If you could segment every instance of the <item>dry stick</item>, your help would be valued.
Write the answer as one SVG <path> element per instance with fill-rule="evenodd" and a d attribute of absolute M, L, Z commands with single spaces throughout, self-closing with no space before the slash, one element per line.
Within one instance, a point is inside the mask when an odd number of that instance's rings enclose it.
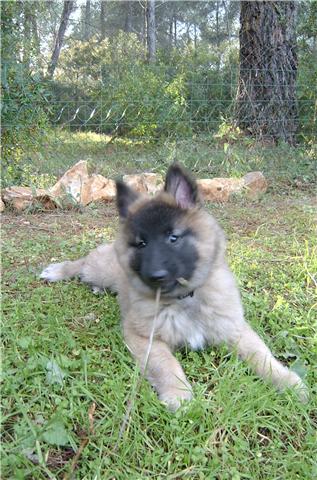
<path fill-rule="evenodd" d="M 132 393 L 130 398 L 127 403 L 127 409 L 120 427 L 118 438 L 113 451 L 116 452 L 119 446 L 119 443 L 126 429 L 131 416 L 131 412 L 133 407 L 133 402 L 140 387 L 142 380 L 143 376 L 145 375 L 152 346 L 157 318 L 159 309 L 159 305 L 161 290 L 159 287 L 156 292 L 155 308 L 155 312 L 152 325 L 147 351 L 145 356 L 144 369 L 143 375 L 139 377 L 135 389 Z"/>
<path fill-rule="evenodd" d="M 73 459 L 71 464 L 71 468 L 70 472 L 64 474 L 63 480 L 69 480 L 72 476 L 77 466 L 80 457 L 84 449 L 87 445 L 89 442 L 89 436 L 85 436 L 82 440 L 78 449 Z M 90 435 L 94 433 L 94 417 L 93 417 L 96 407 L 96 406 L 95 402 L 93 402 L 89 409 L 88 413 L 89 423 L 89 433 Z"/>
<path fill-rule="evenodd" d="M 177 282 L 182 286 L 188 286 L 189 282 L 184 278 L 183 277 L 179 277 L 178 279 L 177 277 Z"/>

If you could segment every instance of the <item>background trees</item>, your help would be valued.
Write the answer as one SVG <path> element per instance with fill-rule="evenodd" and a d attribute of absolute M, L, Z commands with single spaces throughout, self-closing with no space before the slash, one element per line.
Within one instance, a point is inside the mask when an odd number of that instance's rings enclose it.
<path fill-rule="evenodd" d="M 2 2 L 2 85 L 4 94 L 3 121 L 3 134 L 10 152 L 23 148 L 23 138 L 30 138 L 30 127 L 33 141 L 42 137 L 44 124 L 120 135 L 153 138 L 215 132 L 220 124 L 234 129 L 238 126 L 248 136 L 292 143 L 313 138 L 315 134 L 315 105 L 317 79 L 316 2 L 297 2 L 297 10 L 294 2 L 240 2 L 232 1 L 122 1 L 90 0 L 64 1 L 22 0 L 18 2 Z"/>

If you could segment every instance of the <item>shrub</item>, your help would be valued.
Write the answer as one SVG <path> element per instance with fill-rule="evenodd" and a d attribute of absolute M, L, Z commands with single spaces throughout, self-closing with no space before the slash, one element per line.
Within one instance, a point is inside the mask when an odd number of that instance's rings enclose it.
<path fill-rule="evenodd" d="M 6 184 L 20 183 L 24 168 L 25 152 L 35 147 L 38 143 L 43 141 L 43 136 L 48 126 L 48 105 L 47 92 L 43 80 L 37 75 L 32 75 L 28 69 L 22 65 L 17 63 L 4 63 L 1 76 L 2 96 L 2 153 L 3 167 L 2 182 L 5 186 Z"/>

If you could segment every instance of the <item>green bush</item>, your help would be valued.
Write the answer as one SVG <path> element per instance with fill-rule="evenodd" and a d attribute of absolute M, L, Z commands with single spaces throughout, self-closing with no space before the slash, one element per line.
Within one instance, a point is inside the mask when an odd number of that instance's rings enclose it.
<path fill-rule="evenodd" d="M 102 103 L 104 118 L 101 131 L 105 133 L 115 132 L 134 137 L 157 137 L 163 135 L 185 134 L 190 132 L 190 125 L 187 104 L 187 90 L 184 75 L 179 75 L 169 80 L 163 68 L 140 64 L 132 69 L 122 72 L 119 82 L 115 74 L 111 74 L 106 85 L 101 89 L 100 96 Z M 99 92 L 96 92 L 96 100 L 99 96 Z"/>
<path fill-rule="evenodd" d="M 39 144 L 43 142 L 43 137 L 48 127 L 48 106 L 49 106 L 46 87 L 40 76 L 32 75 L 26 67 L 17 63 L 4 63 L 1 76 L 2 96 L 2 106 L 1 110 L 2 122 L 2 159 L 3 163 L 2 182 L 5 185 L 16 183 L 22 183 L 25 167 L 25 153 L 35 148 Z"/>
<path fill-rule="evenodd" d="M 147 65 L 145 48 L 135 34 L 120 31 L 114 38 L 101 40 L 94 36 L 88 41 L 77 41 L 62 53 L 54 85 L 56 104 L 55 116 L 61 124 L 65 124 L 74 129 L 86 129 L 108 134 L 155 138 L 162 136 L 187 135 L 194 132 L 216 130 L 222 116 L 228 114 L 235 91 L 235 79 L 232 72 L 236 73 L 237 59 L 237 48 L 224 45 L 216 49 L 204 42 L 195 49 L 189 45 L 182 50 L 176 49 L 157 52 L 157 61 L 155 65 Z"/>

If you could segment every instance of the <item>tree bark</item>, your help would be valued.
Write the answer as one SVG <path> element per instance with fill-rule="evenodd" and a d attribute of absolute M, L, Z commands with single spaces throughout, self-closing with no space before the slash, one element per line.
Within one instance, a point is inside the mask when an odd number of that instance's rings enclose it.
<path fill-rule="evenodd" d="M 146 6 L 147 34 L 147 58 L 149 63 L 155 63 L 156 57 L 156 34 L 155 11 L 155 0 L 147 0 Z"/>
<path fill-rule="evenodd" d="M 174 22 L 174 45 L 176 48 L 177 44 L 177 19 L 175 14 L 174 16 L 174 20 L 173 18 Z"/>
<path fill-rule="evenodd" d="M 64 0 L 64 4 L 61 19 L 60 26 L 56 37 L 55 44 L 51 59 L 50 64 L 48 68 L 48 77 L 51 78 L 53 77 L 58 61 L 60 53 L 63 43 L 66 30 L 70 16 L 74 6 L 74 0 Z"/>
<path fill-rule="evenodd" d="M 133 8 L 132 1 L 126 1 L 125 4 L 126 12 L 124 30 L 125 32 L 130 33 L 132 32 L 132 19 L 133 13 L 132 6 Z"/>
<path fill-rule="evenodd" d="M 23 57 L 23 62 L 28 69 L 30 65 L 31 40 L 31 22 L 32 18 L 31 9 L 31 5 L 27 2 L 23 1 L 23 9 L 24 19 L 23 24 L 24 34 Z"/>
<path fill-rule="evenodd" d="M 296 19 L 296 1 L 242 1 L 240 16 L 240 70 L 236 109 L 236 115 L 239 127 L 257 138 L 276 142 L 280 140 L 293 144 L 295 143 L 298 122 L 297 118 L 296 87 L 297 65 L 295 23 Z"/>
<path fill-rule="evenodd" d="M 219 31 L 219 1 L 216 1 L 216 44 L 218 48 L 220 44 Z"/>
<path fill-rule="evenodd" d="M 89 40 L 90 36 L 91 18 L 91 2 L 90 0 L 86 0 L 85 10 L 84 29 L 84 38 L 86 41 Z"/>
<path fill-rule="evenodd" d="M 169 39 L 169 43 L 170 47 L 173 47 L 173 31 L 174 19 L 174 15 L 173 12 L 169 19 L 169 31 L 168 35 Z"/>
<path fill-rule="evenodd" d="M 100 19 L 100 26 L 101 36 L 101 40 L 104 40 L 106 36 L 106 25 L 105 21 L 106 15 L 106 1 L 102 0 L 101 2 Z"/>
<path fill-rule="evenodd" d="M 37 6 L 37 2 L 33 2 L 33 9 L 31 17 L 32 32 L 33 46 L 35 54 L 38 57 L 40 54 L 40 38 L 38 28 L 37 19 L 39 15 L 40 14 L 38 10 L 36 10 Z"/>

